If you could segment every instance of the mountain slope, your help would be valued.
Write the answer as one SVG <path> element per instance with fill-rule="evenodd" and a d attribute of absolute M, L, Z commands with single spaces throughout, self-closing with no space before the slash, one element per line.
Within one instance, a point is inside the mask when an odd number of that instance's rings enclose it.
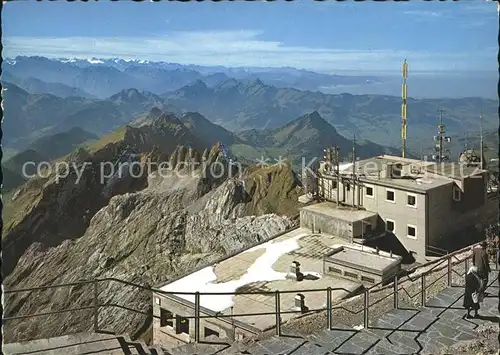
<path fill-rule="evenodd" d="M 214 142 L 220 142 L 226 145 L 234 144 L 240 141 L 236 135 L 220 126 L 214 124 L 200 114 L 196 112 L 187 112 L 179 118 L 182 123 L 194 134 L 209 141 Z"/>
<path fill-rule="evenodd" d="M 2 81 L 10 83 L 15 85 L 30 93 L 35 94 L 49 94 L 60 97 L 64 98 L 69 97 L 73 97 L 94 98 L 93 96 L 80 89 L 73 87 L 60 83 L 48 83 L 36 78 L 30 77 L 22 79 L 15 77 L 7 72 L 2 74 Z"/>
<path fill-rule="evenodd" d="M 289 159 L 295 167 L 300 166 L 304 157 L 308 163 L 312 158 L 322 159 L 324 148 L 336 145 L 340 148 L 341 158 L 347 158 L 352 151 L 352 141 L 340 135 L 317 111 L 311 113 L 298 118 L 279 128 L 260 130 L 241 131 L 238 135 L 244 143 L 235 144 L 230 147 L 233 154 L 244 156 L 248 159 L 257 159 L 268 158 L 271 162 L 280 157 Z M 383 154 L 392 154 L 397 153 L 394 149 L 366 141 L 356 143 L 356 155 L 362 158 Z"/>
<path fill-rule="evenodd" d="M 29 149 L 32 149 L 45 157 L 51 160 L 68 154 L 81 144 L 88 141 L 98 139 L 97 135 L 88 132 L 78 127 L 75 127 L 66 132 L 41 137 L 30 144 Z"/>

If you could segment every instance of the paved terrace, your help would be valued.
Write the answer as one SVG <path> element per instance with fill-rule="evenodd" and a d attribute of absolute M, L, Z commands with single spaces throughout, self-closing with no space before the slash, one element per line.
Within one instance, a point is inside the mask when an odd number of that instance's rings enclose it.
<path fill-rule="evenodd" d="M 477 340 L 478 336 L 475 329 L 482 325 L 498 323 L 498 289 L 497 272 L 493 272 L 490 276 L 490 285 L 487 290 L 488 294 L 481 307 L 479 319 L 466 319 L 462 304 L 464 287 L 450 287 L 446 288 L 428 301 L 425 307 L 418 310 L 400 309 L 393 309 L 371 322 L 368 329 L 358 330 L 345 326 L 338 326 L 332 330 L 324 330 L 309 336 L 293 335 L 275 336 L 250 345 L 236 344 L 232 346 L 226 345 L 192 344 L 171 351 L 172 355 L 212 354 L 283 355 L 315 355 L 344 354 L 392 355 L 399 354 L 435 354 L 446 353 L 447 348 L 461 341 Z"/>
<path fill-rule="evenodd" d="M 307 289 L 325 289 L 329 287 L 340 289 L 332 291 L 332 299 L 334 303 L 361 287 L 360 283 L 323 274 L 323 257 L 341 245 L 346 244 L 345 240 L 324 234 L 311 234 L 309 229 L 299 228 L 270 241 L 249 249 L 219 263 L 208 267 L 161 287 L 162 291 L 207 292 L 233 292 L 237 291 L 262 292 L 272 292 L 278 290 L 282 292 L 280 305 L 282 312 L 291 311 L 295 304 L 296 293 L 286 293 L 286 291 L 304 290 L 306 306 L 310 309 L 320 309 L 326 306 L 325 292 L 306 292 Z M 275 326 L 275 301 L 274 294 L 238 294 L 234 296 L 200 296 L 201 307 L 224 314 L 273 313 L 269 315 L 238 317 L 240 321 L 262 330 Z M 301 272 L 307 277 L 302 281 L 288 280 L 285 276 L 290 270 L 290 265 L 295 261 L 300 262 Z M 297 315 L 292 313 L 283 313 L 282 318 L 285 322 Z M 193 303 L 195 296 L 185 295 L 177 296 Z"/>

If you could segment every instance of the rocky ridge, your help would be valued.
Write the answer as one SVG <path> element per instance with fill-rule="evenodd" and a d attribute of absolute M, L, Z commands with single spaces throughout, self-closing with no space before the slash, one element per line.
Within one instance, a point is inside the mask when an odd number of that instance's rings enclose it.
<path fill-rule="evenodd" d="M 221 154 L 220 144 L 202 151 L 178 145 L 172 150 L 158 144 L 146 146 L 143 141 L 138 134 L 132 138 L 110 143 L 92 153 L 72 155 L 77 160 L 91 163 L 84 170 L 78 184 L 74 173 L 56 183 L 54 174 L 45 179 L 32 179 L 19 190 L 13 201 L 17 208 L 24 208 L 12 220 L 4 241 L 4 258 L 3 271 L 5 288 L 10 289 L 67 283 L 96 278 L 112 277 L 135 283 L 152 286 L 169 280 L 252 244 L 266 239 L 294 225 L 293 218 L 297 212 L 294 204 L 300 192 L 300 184 L 289 165 L 247 169 L 228 174 L 227 162 Z M 92 289 L 88 286 L 74 286 L 65 288 L 10 295 L 5 298 L 5 316 L 30 314 L 92 305 Z M 53 336 L 76 331 L 92 330 L 91 310 L 6 322 L 3 335 L 8 342 Z M 142 337 L 152 322 L 147 315 L 115 307 L 103 307 L 100 311 L 100 328 L 129 334 L 133 337 Z M 113 282 L 100 282 L 99 287 L 99 302 L 125 306 L 146 313 L 152 306 L 148 293 Z M 130 173 L 114 180 L 110 177 L 101 182 L 101 171 L 94 166 L 99 162 L 123 159 L 124 151 L 138 142 L 142 143 L 134 148 L 143 150 L 129 158 L 128 162 L 137 161 L 142 173 L 133 178 Z M 208 169 L 215 161 L 227 169 L 223 175 L 214 177 Z M 159 163 L 168 162 L 173 169 L 142 169 L 151 161 Z"/>

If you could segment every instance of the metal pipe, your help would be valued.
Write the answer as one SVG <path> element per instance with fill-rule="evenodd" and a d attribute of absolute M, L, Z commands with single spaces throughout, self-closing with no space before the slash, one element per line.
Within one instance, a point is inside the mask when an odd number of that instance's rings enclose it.
<path fill-rule="evenodd" d="M 367 289 L 364 294 L 364 328 L 367 329 L 368 329 L 369 323 L 369 290 Z"/>
<path fill-rule="evenodd" d="M 275 305 L 276 325 L 276 334 L 277 336 L 281 336 L 281 321 L 280 302 L 280 291 L 276 290 L 278 291 L 275 291 Z"/>
<path fill-rule="evenodd" d="M 332 300 L 331 287 L 328 287 L 327 290 L 327 324 L 328 330 L 331 330 L 332 328 Z"/>
<path fill-rule="evenodd" d="M 196 291 L 195 296 L 195 320 L 194 318 L 195 326 L 195 342 L 198 343 L 200 342 L 200 293 Z"/>
<path fill-rule="evenodd" d="M 394 285 L 393 283 L 394 288 L 393 292 L 394 296 L 394 309 L 398 309 L 399 305 L 398 303 L 399 299 L 398 294 L 399 287 L 398 282 L 398 276 L 396 275 L 394 279 Z"/>
<path fill-rule="evenodd" d="M 98 313 L 99 313 L 98 293 L 98 282 L 96 279 L 93 284 L 93 308 L 94 332 L 97 333 L 99 329 L 99 317 Z"/>

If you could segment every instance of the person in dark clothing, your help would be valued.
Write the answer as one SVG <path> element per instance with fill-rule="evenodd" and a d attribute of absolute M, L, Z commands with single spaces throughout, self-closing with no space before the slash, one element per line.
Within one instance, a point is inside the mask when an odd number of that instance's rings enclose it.
<path fill-rule="evenodd" d="M 497 278 L 498 282 L 498 309 L 499 315 L 496 317 L 500 317 L 500 277 Z M 498 338 L 499 348 L 500 348 L 500 330 L 499 328 Z M 500 349 L 499 351 L 497 354 L 500 354 Z M 500 324 L 500 319 L 499 322 Z"/>
<path fill-rule="evenodd" d="M 488 285 L 489 275 L 491 271 L 489 262 L 489 258 L 487 252 L 487 241 L 483 241 L 479 247 L 474 248 L 473 253 L 472 260 L 475 267 L 477 267 L 477 274 L 480 278 L 482 282 L 481 289 L 481 296 L 484 297 L 485 291 Z"/>
<path fill-rule="evenodd" d="M 469 270 L 466 276 L 465 283 L 465 289 L 463 305 L 467 310 L 467 318 L 472 318 L 471 313 L 470 315 L 471 310 L 474 310 L 474 318 L 478 317 L 478 311 L 480 308 L 479 300 L 478 299 L 481 288 L 481 281 L 477 273 L 477 267 L 472 266 Z"/>

